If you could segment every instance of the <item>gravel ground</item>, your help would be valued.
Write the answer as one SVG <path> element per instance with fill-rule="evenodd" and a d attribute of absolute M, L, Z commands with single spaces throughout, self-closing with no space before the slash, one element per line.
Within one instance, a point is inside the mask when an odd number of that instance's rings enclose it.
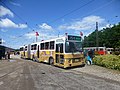
<path fill-rule="evenodd" d="M 28 60 L 19 59 L 18 56 L 14 56 L 10 62 L 6 61 L 1 61 L 0 64 L 0 90 L 120 90 L 120 84 L 117 78 L 117 82 L 115 82 L 115 80 L 113 78 L 114 75 L 119 75 L 119 72 L 107 69 L 93 65 L 89 66 L 72 68 L 70 69 L 64 69 L 56 67 L 41 63 L 39 63 Z M 111 78 L 111 79 L 106 80 L 109 76 L 110 74 Z M 104 74 L 104 78 L 103 76 L 102 74 Z"/>
<path fill-rule="evenodd" d="M 95 65 L 89 65 L 91 66 L 87 65 L 85 67 L 81 68 L 76 68 L 72 70 L 78 71 L 84 73 L 89 74 L 103 78 L 108 79 L 115 81 L 118 81 L 120 84 L 120 71 L 114 70 L 109 69 Z"/>

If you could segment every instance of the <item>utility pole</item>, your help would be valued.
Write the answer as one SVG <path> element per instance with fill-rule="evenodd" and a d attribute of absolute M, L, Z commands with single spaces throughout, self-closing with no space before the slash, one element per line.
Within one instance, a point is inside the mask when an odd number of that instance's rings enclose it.
<path fill-rule="evenodd" d="M 98 22 L 96 22 L 96 45 L 97 49 L 99 46 L 98 35 Z"/>

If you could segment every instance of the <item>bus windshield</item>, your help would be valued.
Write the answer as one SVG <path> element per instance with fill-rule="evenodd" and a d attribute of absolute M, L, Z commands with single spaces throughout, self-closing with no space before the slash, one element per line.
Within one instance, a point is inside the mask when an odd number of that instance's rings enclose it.
<path fill-rule="evenodd" d="M 65 51 L 66 53 L 70 53 L 81 52 L 82 50 L 82 43 L 80 42 L 72 42 L 66 41 L 65 46 Z"/>

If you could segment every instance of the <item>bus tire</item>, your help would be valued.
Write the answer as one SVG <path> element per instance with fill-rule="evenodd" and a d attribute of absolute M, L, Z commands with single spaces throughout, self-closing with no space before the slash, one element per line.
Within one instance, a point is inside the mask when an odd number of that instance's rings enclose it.
<path fill-rule="evenodd" d="M 50 57 L 49 60 L 49 65 L 53 65 L 54 64 L 54 60 L 53 57 Z"/>

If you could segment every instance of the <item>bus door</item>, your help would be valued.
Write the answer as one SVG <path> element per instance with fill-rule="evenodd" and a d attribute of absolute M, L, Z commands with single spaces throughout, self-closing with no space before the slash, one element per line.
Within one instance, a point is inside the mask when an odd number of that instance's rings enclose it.
<path fill-rule="evenodd" d="M 56 57 L 55 62 L 59 64 L 64 64 L 64 56 L 63 51 L 64 53 L 63 43 L 60 43 L 56 44 Z"/>

